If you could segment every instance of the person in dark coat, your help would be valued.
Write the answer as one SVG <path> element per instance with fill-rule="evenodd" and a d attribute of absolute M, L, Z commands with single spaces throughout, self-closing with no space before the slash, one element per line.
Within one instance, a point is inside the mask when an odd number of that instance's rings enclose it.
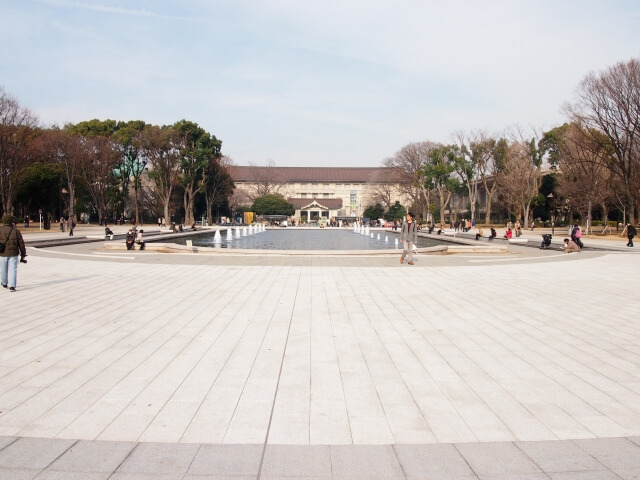
<path fill-rule="evenodd" d="M 630 223 L 628 223 L 626 228 L 627 230 L 627 235 L 628 241 L 627 245 L 628 247 L 632 247 L 634 246 L 633 242 L 633 238 L 637 235 L 637 231 L 635 227 Z"/>
<path fill-rule="evenodd" d="M 15 228 L 14 216 L 6 214 L 2 218 L 3 225 L 0 228 L 0 243 L 4 244 L 4 251 L 0 253 L 0 277 L 2 288 L 9 288 L 10 291 L 15 292 L 17 285 L 17 276 L 18 258 L 20 255 L 20 262 L 26 263 L 25 257 L 27 256 L 23 238 L 19 230 Z"/>
<path fill-rule="evenodd" d="M 126 236 L 125 241 L 127 249 L 128 250 L 134 249 L 135 250 L 134 244 L 135 244 L 136 235 L 133 230 L 133 229 L 130 228 L 127 233 Z"/>

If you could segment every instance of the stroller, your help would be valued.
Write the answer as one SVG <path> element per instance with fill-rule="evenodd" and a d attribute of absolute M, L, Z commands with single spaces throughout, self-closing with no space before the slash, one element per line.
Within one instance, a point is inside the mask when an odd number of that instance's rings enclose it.
<path fill-rule="evenodd" d="M 551 234 L 543 234 L 542 237 L 543 239 L 540 246 L 540 249 L 545 249 L 549 248 L 551 244 L 552 236 Z"/>

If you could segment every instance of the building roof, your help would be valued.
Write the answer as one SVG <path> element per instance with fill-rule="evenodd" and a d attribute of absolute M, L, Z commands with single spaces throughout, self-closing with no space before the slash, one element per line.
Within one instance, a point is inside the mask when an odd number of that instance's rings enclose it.
<path fill-rule="evenodd" d="M 390 178 L 390 169 L 386 167 L 347 167 L 343 168 L 337 167 L 269 167 L 247 166 L 229 166 L 230 174 L 234 181 L 254 182 L 267 180 L 275 183 L 280 182 L 284 183 L 301 182 L 323 182 L 356 183 L 378 182 Z"/>
<path fill-rule="evenodd" d="M 286 200 L 293 205 L 297 209 L 303 208 L 308 206 L 315 202 L 320 205 L 329 209 L 338 209 L 342 208 L 342 198 L 307 198 L 291 197 Z"/>

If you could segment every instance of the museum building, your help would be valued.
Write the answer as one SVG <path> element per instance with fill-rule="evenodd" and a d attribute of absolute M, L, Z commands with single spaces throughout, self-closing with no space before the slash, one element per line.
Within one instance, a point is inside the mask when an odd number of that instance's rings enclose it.
<path fill-rule="evenodd" d="M 303 222 L 319 219 L 352 221 L 360 218 L 367 207 L 378 202 L 376 191 L 389 182 L 390 170 L 385 167 L 284 167 L 230 166 L 230 173 L 235 183 L 237 195 L 245 195 L 249 204 L 263 191 L 268 187 L 271 193 L 279 193 L 296 208 L 294 219 Z M 402 202 L 403 198 L 396 192 L 397 198 L 392 198 L 393 203 L 397 200 Z"/>

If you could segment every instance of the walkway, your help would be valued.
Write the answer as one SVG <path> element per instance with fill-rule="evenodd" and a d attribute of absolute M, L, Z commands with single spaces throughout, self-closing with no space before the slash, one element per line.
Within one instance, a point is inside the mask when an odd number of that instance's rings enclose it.
<path fill-rule="evenodd" d="M 415 267 L 400 265 L 396 258 L 321 260 L 294 263 L 283 257 L 222 264 L 184 255 L 145 256 L 145 252 L 101 252 L 64 246 L 48 251 L 29 249 L 28 265 L 20 265 L 18 292 L 0 291 L 0 478 L 5 479 L 334 479 L 640 479 L 640 326 L 637 315 L 640 305 L 636 282 L 640 259 L 635 250 L 605 253 L 585 252 L 569 255 L 526 248 L 498 257 L 419 257 Z"/>

